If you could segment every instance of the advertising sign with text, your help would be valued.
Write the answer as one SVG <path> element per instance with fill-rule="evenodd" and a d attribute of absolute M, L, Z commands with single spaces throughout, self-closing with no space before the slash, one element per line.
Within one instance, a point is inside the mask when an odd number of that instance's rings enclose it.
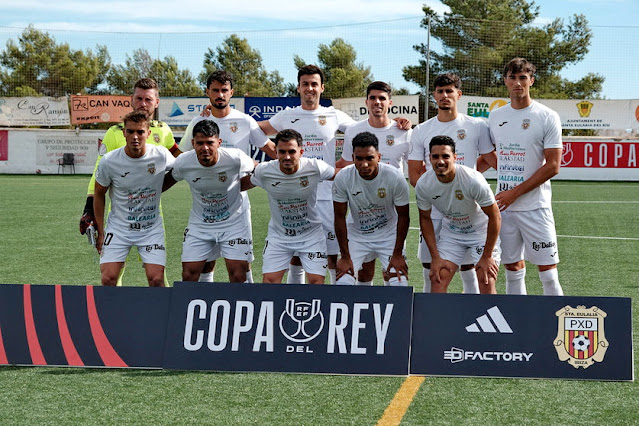
<path fill-rule="evenodd" d="M 95 95 L 71 95 L 71 124 L 96 123 L 100 122 L 115 123 L 120 122 L 123 116 L 132 111 L 131 102 L 131 97 L 127 96 Z"/>
<path fill-rule="evenodd" d="M 210 105 L 210 101 L 208 97 L 172 97 L 168 98 L 161 98 L 160 104 L 158 108 L 158 119 L 164 122 L 170 126 L 187 126 L 193 118 L 201 114 L 206 107 Z M 244 98 L 237 98 L 235 97 L 230 100 L 230 107 L 244 113 Z"/>
<path fill-rule="evenodd" d="M 68 103 L 66 97 L 53 98 L 51 97 L 2 97 L 0 100 L 0 126 L 64 126 L 70 124 Z"/>

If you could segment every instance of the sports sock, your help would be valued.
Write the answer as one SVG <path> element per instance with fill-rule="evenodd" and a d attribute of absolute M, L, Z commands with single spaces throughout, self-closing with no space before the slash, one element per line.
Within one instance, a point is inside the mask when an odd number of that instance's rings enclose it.
<path fill-rule="evenodd" d="M 246 274 L 246 281 L 244 282 L 250 283 L 254 283 L 252 274 L 252 270 L 250 269 L 249 269 Z"/>
<path fill-rule="evenodd" d="M 336 269 L 332 269 L 330 268 L 328 269 L 329 277 L 329 284 L 335 284 L 336 282 Z"/>
<path fill-rule="evenodd" d="M 520 269 L 522 270 L 513 271 L 506 269 L 506 294 L 525 295 L 527 294 L 526 290 L 525 281 L 526 268 Z"/>
<path fill-rule="evenodd" d="M 355 277 L 347 273 L 337 280 L 336 284 L 339 285 L 355 285 L 356 283 Z"/>
<path fill-rule="evenodd" d="M 460 275 L 463 285 L 463 294 L 480 294 L 478 281 L 475 269 L 469 269 L 471 270 L 460 271 Z"/>
<path fill-rule="evenodd" d="M 214 271 L 210 271 L 212 272 L 205 273 L 201 273 L 199 277 L 199 282 L 213 282 L 214 280 Z"/>
<path fill-rule="evenodd" d="M 402 275 L 399 279 L 397 276 L 393 275 L 394 276 L 391 276 L 387 285 L 385 281 L 385 285 L 394 286 L 407 286 L 408 284 L 406 277 Z"/>
<path fill-rule="evenodd" d="M 287 284 L 301 284 L 305 283 L 305 274 L 302 265 L 296 265 L 290 264 L 288 273 L 287 278 Z"/>
<path fill-rule="evenodd" d="M 356 285 L 361 286 L 372 286 L 373 282 L 374 281 L 361 281 L 357 280 Z"/>
<path fill-rule="evenodd" d="M 424 288 L 423 289 L 424 293 L 431 293 L 431 283 L 429 275 L 431 269 L 427 268 L 423 268 L 423 269 Z"/>
<path fill-rule="evenodd" d="M 555 268 L 544 271 L 539 271 L 539 277 L 542 283 L 543 287 L 543 295 L 559 296 L 563 296 L 563 291 L 558 278 L 558 272 L 556 268 Z"/>

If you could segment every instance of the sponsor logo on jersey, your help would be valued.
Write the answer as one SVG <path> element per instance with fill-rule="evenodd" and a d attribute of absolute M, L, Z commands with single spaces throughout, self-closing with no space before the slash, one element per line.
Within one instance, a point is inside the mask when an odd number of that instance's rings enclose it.
<path fill-rule="evenodd" d="M 155 164 L 156 163 L 149 163 L 148 165 L 148 169 L 147 169 L 150 174 L 155 174 L 156 169 Z"/>
<path fill-rule="evenodd" d="M 580 117 L 589 117 L 593 106 L 594 104 L 586 100 L 585 100 L 576 104 Z"/>
<path fill-rule="evenodd" d="M 222 172 L 218 173 L 218 178 L 220 182 L 226 182 L 227 180 L 227 176 L 226 172 Z"/>
<path fill-rule="evenodd" d="M 556 312 L 558 320 L 558 330 L 556 339 L 553 343 L 560 361 L 566 361 L 575 368 L 581 367 L 585 369 L 597 362 L 602 362 L 609 345 L 605 337 L 604 326 L 604 321 L 607 315 L 604 311 L 595 306 L 587 309 L 583 306 L 572 307 L 568 305 Z"/>
<path fill-rule="evenodd" d="M 238 129 L 238 123 L 236 122 L 230 122 L 229 127 L 230 130 L 234 133 L 236 133 Z"/>
<path fill-rule="evenodd" d="M 322 115 L 318 117 L 318 123 L 322 126 L 326 125 L 327 121 L 327 117 Z"/>
<path fill-rule="evenodd" d="M 160 138 L 159 134 L 153 134 L 153 138 L 155 143 L 158 144 L 160 143 Z"/>
<path fill-rule="evenodd" d="M 386 196 L 386 189 L 382 187 L 383 188 L 378 188 L 378 197 L 381 198 L 385 198 Z"/>
<path fill-rule="evenodd" d="M 523 129 L 526 130 L 530 127 L 530 119 L 523 119 L 522 126 Z"/>
<path fill-rule="evenodd" d="M 304 177 L 300 177 L 300 185 L 303 187 L 307 187 L 309 185 L 309 181 L 307 176 L 302 176 Z"/>
<path fill-rule="evenodd" d="M 390 146 L 394 145 L 395 142 L 394 137 L 393 135 L 387 135 L 386 138 L 386 143 L 389 147 Z"/>
<path fill-rule="evenodd" d="M 462 190 L 458 189 L 456 190 L 455 191 L 455 197 L 460 201 L 464 199 L 464 196 Z"/>
<path fill-rule="evenodd" d="M 466 135 L 466 130 L 464 129 L 458 129 L 457 132 L 457 137 L 460 141 L 461 140 L 465 139 Z"/>

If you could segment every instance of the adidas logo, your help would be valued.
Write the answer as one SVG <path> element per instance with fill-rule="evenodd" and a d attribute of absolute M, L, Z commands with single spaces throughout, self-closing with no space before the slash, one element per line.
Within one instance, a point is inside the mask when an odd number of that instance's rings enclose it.
<path fill-rule="evenodd" d="M 498 332 L 502 334 L 506 334 L 513 333 L 513 331 L 497 306 L 495 306 L 487 310 L 487 313 L 477 318 L 476 322 L 466 327 L 466 331 L 470 333 L 494 333 Z"/>

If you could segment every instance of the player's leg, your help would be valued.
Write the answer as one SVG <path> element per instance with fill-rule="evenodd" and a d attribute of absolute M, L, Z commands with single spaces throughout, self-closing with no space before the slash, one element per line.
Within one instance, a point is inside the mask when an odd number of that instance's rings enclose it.
<path fill-rule="evenodd" d="M 278 241 L 278 238 L 272 238 L 266 237 L 263 251 L 262 280 L 263 283 L 281 283 L 284 275 L 288 268 L 289 263 L 295 251 L 295 246 L 292 247 L 284 243 Z"/>
<path fill-rule="evenodd" d="M 245 260 L 225 259 L 225 260 L 230 282 L 238 283 L 242 283 L 247 282 L 247 274 L 249 270 L 249 263 Z"/>
<path fill-rule="evenodd" d="M 286 273 L 286 268 L 282 270 L 274 272 L 264 273 L 263 272 L 263 277 L 262 279 L 263 283 L 269 283 L 280 284 L 282 281 L 285 271 Z"/>
<path fill-rule="evenodd" d="M 299 284 L 304 283 L 304 270 L 301 262 L 299 256 L 293 256 L 290 261 L 288 269 L 287 282 L 289 284 Z"/>
<path fill-rule="evenodd" d="M 149 286 L 152 287 L 165 287 L 164 277 L 164 273 L 165 267 L 164 265 L 144 263 L 144 267 Z"/>
<path fill-rule="evenodd" d="M 213 282 L 214 280 L 214 272 L 215 264 L 216 264 L 215 260 L 211 260 L 213 261 L 209 261 L 205 262 L 200 272 L 198 281 L 201 282 Z"/>
<path fill-rule="evenodd" d="M 200 274 L 206 262 L 205 260 L 200 261 L 182 262 L 182 281 L 200 282 Z"/>
<path fill-rule="evenodd" d="M 506 210 L 501 213 L 502 219 L 500 234 L 502 253 L 502 262 L 505 268 L 506 282 L 506 294 L 514 294 L 523 295 L 527 294 L 525 282 L 526 269 L 524 258 L 524 241 L 520 230 L 518 216 L 521 212 L 510 212 Z"/>
<path fill-rule="evenodd" d="M 369 248 L 380 261 L 382 267 L 384 282 L 384 286 L 408 286 L 408 277 L 401 274 L 399 276 L 394 268 L 389 268 L 390 262 L 394 249 L 395 240 L 390 241 L 371 243 Z M 404 259 L 406 259 L 405 252 L 404 254 L 405 246 L 402 253 Z"/>
<path fill-rule="evenodd" d="M 104 286 L 116 286 L 120 272 L 124 266 L 124 262 L 110 262 L 106 263 L 100 263 L 101 279 L 101 284 Z"/>
<path fill-rule="evenodd" d="M 130 250 L 133 245 L 131 241 L 126 236 L 107 226 L 106 230 L 100 259 L 101 281 L 102 285 L 109 286 L 116 286 L 121 276 L 121 274 Z"/>
<path fill-rule="evenodd" d="M 439 272 L 440 276 L 440 282 L 431 281 L 431 293 L 446 293 L 449 285 L 458 267 L 456 264 L 448 260 L 444 259 L 444 267 L 441 268 Z"/>
<path fill-rule="evenodd" d="M 371 261 L 367 262 L 362 265 L 362 269 L 359 270 L 357 274 L 357 285 L 371 285 L 374 278 L 376 260 L 374 259 Z"/>
<path fill-rule="evenodd" d="M 480 290 L 475 269 L 474 264 L 462 264 L 459 272 L 462 283 L 463 288 L 462 293 L 467 294 L 479 294 Z"/>
<path fill-rule="evenodd" d="M 559 296 L 563 295 L 563 290 L 559 282 L 557 267 L 559 259 L 556 233 L 553 214 L 551 208 L 542 208 L 530 212 L 526 212 L 529 216 L 529 222 L 535 226 L 526 227 L 522 232 L 526 241 L 526 257 L 529 261 L 538 266 L 539 276 L 543 286 L 543 295 L 550 295 Z"/>
<path fill-rule="evenodd" d="M 189 228 L 186 228 L 184 235 L 182 253 L 181 259 L 182 263 L 182 279 L 185 281 L 199 282 L 212 282 L 212 274 L 210 280 L 205 277 L 203 281 L 202 273 L 207 263 L 214 262 L 220 255 L 219 244 L 216 243 L 214 239 L 203 239 L 198 236 L 196 232 L 189 232 Z"/>
<path fill-rule="evenodd" d="M 322 219 L 322 224 L 326 241 L 327 265 L 330 284 L 336 284 L 336 268 L 339 251 L 339 245 L 336 236 L 334 226 L 334 212 L 332 200 L 318 200 L 317 207 L 319 214 Z"/>
<path fill-rule="evenodd" d="M 348 273 L 341 276 L 335 283 L 339 285 L 372 285 L 372 282 L 368 282 L 357 280 L 356 279 L 360 272 L 364 263 L 374 261 L 376 257 L 374 252 L 370 254 L 366 245 L 360 242 L 349 239 L 348 244 L 353 270 L 355 275 L 351 275 Z"/>
<path fill-rule="evenodd" d="M 142 259 L 148 282 L 150 287 L 165 287 L 164 275 L 166 260 L 166 256 L 164 228 L 147 235 L 140 235 L 136 242 L 139 254 Z"/>
<path fill-rule="evenodd" d="M 427 293 L 431 292 L 430 269 L 431 256 L 428 248 L 422 235 L 420 230 L 420 239 L 418 247 L 418 257 L 423 267 L 423 276 L 424 284 L 423 291 Z M 433 226 L 436 240 L 438 239 L 441 230 L 442 220 L 440 219 L 432 219 Z"/>

